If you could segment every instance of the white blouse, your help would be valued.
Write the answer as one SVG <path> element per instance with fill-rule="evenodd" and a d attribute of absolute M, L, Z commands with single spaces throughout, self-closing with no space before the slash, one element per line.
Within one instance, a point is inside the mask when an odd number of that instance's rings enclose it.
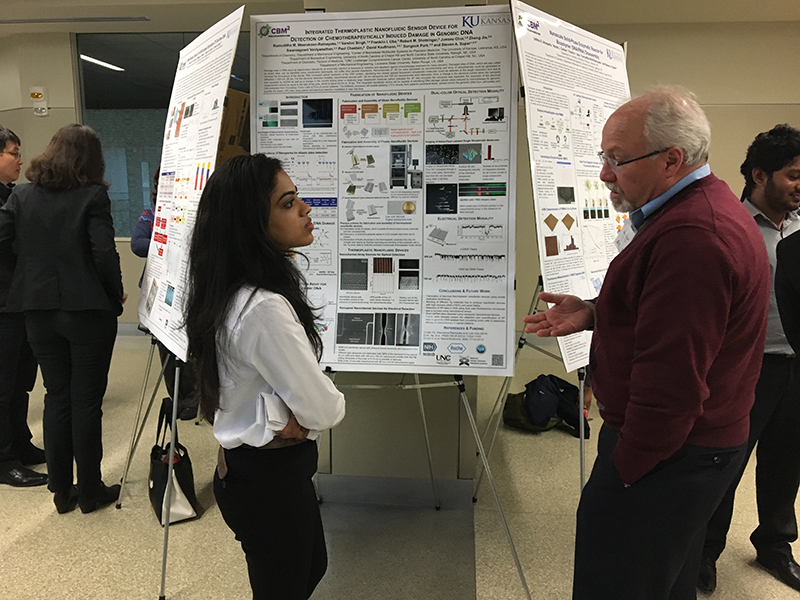
<path fill-rule="evenodd" d="M 215 414 L 214 435 L 224 448 L 231 449 L 244 444 L 259 447 L 269 443 L 287 422 L 291 411 L 300 425 L 310 430 L 307 439 L 316 439 L 323 430 L 334 427 L 344 418 L 346 400 L 320 368 L 304 329 L 290 303 L 281 295 L 260 289 L 253 294 L 252 286 L 238 290 L 225 322 L 226 333 L 217 341 L 220 384 L 220 407 Z"/>

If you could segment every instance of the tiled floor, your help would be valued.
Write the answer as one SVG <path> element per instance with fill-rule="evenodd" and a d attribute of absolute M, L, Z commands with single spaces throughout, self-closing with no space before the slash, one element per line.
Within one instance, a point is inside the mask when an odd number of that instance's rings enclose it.
<path fill-rule="evenodd" d="M 484 480 L 474 510 L 433 510 L 322 504 L 330 551 L 330 570 L 313 597 L 318 600 L 358 599 L 379 600 L 429 599 L 434 600 L 523 600 L 524 596 L 488 484 Z M 122 510 L 107 508 L 86 517 L 78 512 L 57 516 L 49 493 L 44 488 L 22 489 L 0 486 L 0 600 L 55 600 L 81 598 L 157 599 L 159 593 L 162 537 L 146 498 L 146 460 L 141 457 L 153 443 L 149 426 L 132 469 Z M 558 429 L 541 434 L 527 434 L 501 428 L 490 460 L 533 599 L 567 600 L 570 596 L 575 511 L 579 494 L 578 440 Z M 249 598 L 245 565 L 238 545 L 222 522 L 208 484 L 215 454 L 209 426 L 181 425 L 181 440 L 191 448 L 199 496 L 208 509 L 203 518 L 171 528 L 167 596 L 176 600 Z M 741 486 L 728 547 L 719 563 L 719 585 L 714 600 L 786 600 L 800 596 L 754 565 L 748 536 L 755 523 L 754 484 L 751 465 Z M 112 382 L 104 405 L 105 481 L 113 482 L 121 475 L 148 345 L 146 338 L 119 337 L 112 366 Z M 542 372 L 565 376 L 562 367 L 553 360 L 526 348 L 521 355 L 512 392 Z M 479 421 L 484 424 L 502 381 L 483 377 L 479 383 Z M 41 441 L 41 388 L 36 388 L 29 418 L 37 441 Z M 594 453 L 594 437 L 586 445 L 588 470 Z M 592 431 L 599 426 L 599 416 L 592 410 Z"/>

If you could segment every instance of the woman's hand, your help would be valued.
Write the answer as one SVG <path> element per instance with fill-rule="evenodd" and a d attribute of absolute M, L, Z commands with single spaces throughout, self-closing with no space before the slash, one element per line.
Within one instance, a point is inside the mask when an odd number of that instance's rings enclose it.
<path fill-rule="evenodd" d="M 301 426 L 297 421 L 293 414 L 284 428 L 276 433 L 280 437 L 286 439 L 306 439 L 309 432 L 309 430 Z"/>

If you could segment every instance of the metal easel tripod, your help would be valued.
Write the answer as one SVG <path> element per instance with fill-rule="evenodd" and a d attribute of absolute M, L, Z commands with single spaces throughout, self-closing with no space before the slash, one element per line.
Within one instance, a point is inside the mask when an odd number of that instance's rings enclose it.
<path fill-rule="evenodd" d="M 512 380 L 514 376 L 508 376 L 504 380 L 499 393 L 491 411 L 481 439 L 485 442 L 488 438 L 491 430 L 491 436 L 488 447 L 487 457 L 491 455 L 502 418 L 502 407 Z M 584 423 L 585 413 L 583 409 L 584 403 L 584 391 L 583 384 L 585 377 L 585 367 L 580 367 L 578 371 L 579 386 L 579 404 L 581 415 L 579 423 L 580 484 L 582 490 L 585 483 L 585 454 Z M 514 356 L 515 365 L 522 349 L 527 346 L 561 363 L 561 357 L 529 341 L 523 328 L 518 341 Z M 543 280 L 540 274 L 528 311 L 528 315 L 539 311 L 539 293 L 543 291 Z M 476 481 L 473 496 L 473 502 L 477 501 L 478 491 L 482 482 L 484 470 L 481 470 Z"/>
<path fill-rule="evenodd" d="M 346 385 L 339 385 L 340 389 L 348 388 L 357 389 L 391 389 L 416 390 L 417 394 L 428 456 L 428 461 L 436 511 L 441 507 L 433 471 L 431 450 L 421 389 L 457 386 L 459 394 L 469 421 L 478 449 L 478 453 L 481 458 L 491 486 L 498 511 L 516 567 L 521 584 L 528 600 L 532 598 L 511 533 L 494 479 L 488 463 L 488 458 L 485 452 L 466 390 L 462 375 L 454 375 L 454 381 L 446 382 L 420 383 L 419 374 L 414 374 L 415 384 L 405 384 L 401 382 L 396 385 L 368 385 L 362 384 Z M 329 375 L 335 380 L 335 373 L 328 370 Z"/>
<path fill-rule="evenodd" d="M 139 324 L 139 329 L 151 336 L 151 343 L 141 391 L 138 409 L 132 432 L 128 455 L 121 482 L 120 494 L 115 508 L 120 509 L 122 505 L 122 494 L 124 490 L 128 473 L 137 447 L 143 433 L 144 427 L 168 365 L 169 361 L 164 361 L 158 378 L 154 387 L 146 410 L 142 418 L 142 412 L 157 339 L 148 329 Z M 170 431 L 171 431 L 168 460 L 167 486 L 165 492 L 165 498 L 170 499 L 173 492 L 172 485 L 177 431 L 176 427 L 180 385 L 180 361 L 175 361 L 175 379 Z M 164 533 L 162 555 L 162 567 L 159 600 L 165 600 L 166 567 L 167 563 L 170 523 L 171 502 L 167 501 L 164 508 Z"/>

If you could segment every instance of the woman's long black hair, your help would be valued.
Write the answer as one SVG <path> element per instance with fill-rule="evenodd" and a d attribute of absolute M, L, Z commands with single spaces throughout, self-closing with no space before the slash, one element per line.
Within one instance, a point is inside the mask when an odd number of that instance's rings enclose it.
<path fill-rule="evenodd" d="M 294 308 L 319 359 L 323 345 L 314 323 L 314 312 L 308 303 L 305 292 L 305 281 L 292 258 L 292 253 L 278 247 L 269 237 L 270 197 L 282 166 L 278 159 L 257 155 L 236 157 L 220 165 L 209 179 L 200 199 L 189 252 L 189 275 L 185 323 L 188 339 L 188 355 L 194 365 L 197 378 L 195 396 L 205 417 L 211 421 L 220 404 L 217 342 L 226 343 L 221 337 L 233 297 L 243 285 L 264 289 L 283 295 Z"/>

